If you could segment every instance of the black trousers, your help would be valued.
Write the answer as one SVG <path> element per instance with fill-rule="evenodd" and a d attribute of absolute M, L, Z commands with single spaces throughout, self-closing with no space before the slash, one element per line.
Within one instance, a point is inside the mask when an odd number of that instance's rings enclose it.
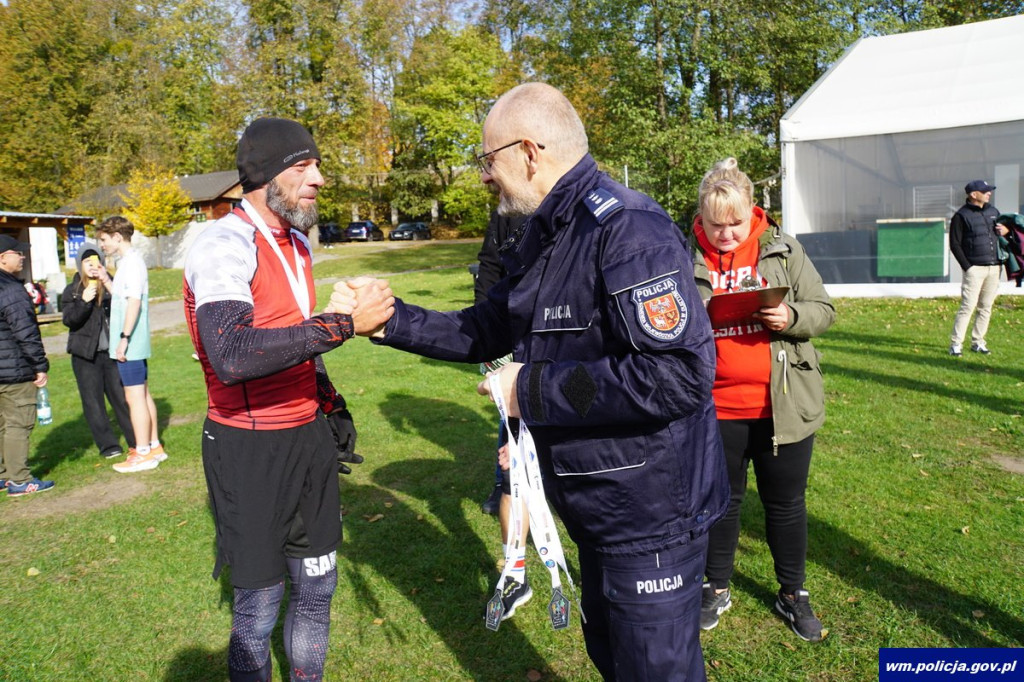
<path fill-rule="evenodd" d="M 104 351 L 99 351 L 92 361 L 72 355 L 72 367 L 79 390 L 84 415 L 94 440 L 102 455 L 120 448 L 120 441 L 113 431 L 107 412 L 104 395 L 112 407 L 115 417 L 129 447 L 134 449 L 136 442 L 129 410 L 115 360 L 111 359 Z"/>
<path fill-rule="evenodd" d="M 740 530 L 740 512 L 747 485 L 748 464 L 752 462 L 765 515 L 766 537 L 774 562 L 777 582 L 787 595 L 802 587 L 805 579 L 807 543 L 807 516 L 805 494 L 814 440 L 814 434 L 801 441 L 779 446 L 777 455 L 773 454 L 772 439 L 774 430 L 772 419 L 719 420 L 731 491 L 727 514 L 710 530 L 708 554 L 705 575 L 708 582 L 717 589 L 727 588 L 731 579 Z"/>

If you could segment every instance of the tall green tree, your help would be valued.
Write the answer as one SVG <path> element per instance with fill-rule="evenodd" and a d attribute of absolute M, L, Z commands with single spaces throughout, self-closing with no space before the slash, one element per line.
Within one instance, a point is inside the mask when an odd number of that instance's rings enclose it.
<path fill-rule="evenodd" d="M 375 96 L 366 78 L 366 63 L 360 41 L 362 36 L 358 3 L 345 0 L 247 0 L 248 20 L 245 29 L 244 59 L 247 67 L 239 77 L 249 108 L 245 116 L 247 120 L 266 115 L 283 116 L 300 121 L 311 130 L 323 155 L 322 169 L 328 182 L 321 195 L 322 215 L 345 220 L 352 205 L 362 203 L 372 212 L 380 198 L 387 167 L 387 105 Z"/>
<path fill-rule="evenodd" d="M 171 136 L 169 166 L 181 174 L 194 174 L 233 168 L 236 135 L 242 119 L 240 97 L 226 58 L 231 54 L 225 39 L 232 29 L 228 3 L 223 0 L 159 0 L 151 8 L 152 20 L 142 38 L 145 50 L 155 55 L 154 74 L 158 79 L 156 103 Z"/>
<path fill-rule="evenodd" d="M 396 82 L 393 118 L 396 198 L 405 210 L 418 207 L 403 193 L 407 188 L 425 186 L 423 178 L 410 182 L 419 173 L 429 172 L 436 198 L 441 202 L 447 218 L 459 223 L 469 220 L 475 225 L 486 224 L 490 196 L 479 182 L 472 154 L 480 143 L 483 118 L 497 94 L 495 79 L 505 61 L 503 52 L 494 36 L 472 26 L 453 33 L 444 27 L 436 27 L 414 43 L 413 49 Z M 472 182 L 458 183 L 459 177 L 468 172 Z"/>
<path fill-rule="evenodd" d="M 88 188 L 125 181 L 131 168 L 147 160 L 188 174 L 229 168 L 240 116 L 232 111 L 231 78 L 226 63 L 225 35 L 230 35 L 227 0 L 38 0 L 14 0 L 0 10 L 0 24 L 6 37 L 0 48 L 0 88 L 14 94 L 0 112 L 0 205 L 31 210 L 53 210 Z"/>
<path fill-rule="evenodd" d="M 83 134 L 83 123 L 88 117 L 95 99 L 91 89 L 90 72 L 103 57 L 104 47 L 94 38 L 103 33 L 105 20 L 118 6 L 117 0 L 10 0 L 0 11 L 0 89 L 5 95 L 4 105 L 0 109 L 0 208 L 29 211 L 52 211 L 80 187 L 84 178 L 79 168 L 88 155 L 89 145 Z"/>

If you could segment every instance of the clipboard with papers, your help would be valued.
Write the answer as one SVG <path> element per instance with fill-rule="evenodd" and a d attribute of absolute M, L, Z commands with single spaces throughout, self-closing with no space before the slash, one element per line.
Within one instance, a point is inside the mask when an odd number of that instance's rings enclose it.
<path fill-rule="evenodd" d="M 718 329 L 742 324 L 755 322 L 754 313 L 765 307 L 776 307 L 781 303 L 789 289 L 788 285 L 775 287 L 732 292 L 714 295 L 708 300 L 707 311 L 713 328 Z"/>

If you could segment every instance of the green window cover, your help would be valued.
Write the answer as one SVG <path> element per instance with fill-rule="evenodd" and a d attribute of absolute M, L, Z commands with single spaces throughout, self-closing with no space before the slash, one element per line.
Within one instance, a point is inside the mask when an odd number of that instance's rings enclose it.
<path fill-rule="evenodd" d="M 877 220 L 877 277 L 909 278 L 918 277 L 941 277 L 948 274 L 947 238 L 944 218 L 924 218 L 920 219 Z"/>

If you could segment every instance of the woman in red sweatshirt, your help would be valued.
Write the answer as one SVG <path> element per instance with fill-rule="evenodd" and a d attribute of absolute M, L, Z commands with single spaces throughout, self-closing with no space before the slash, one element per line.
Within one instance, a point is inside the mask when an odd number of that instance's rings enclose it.
<path fill-rule="evenodd" d="M 731 606 L 730 583 L 740 529 L 740 509 L 746 491 L 748 463 L 752 462 L 765 512 L 766 534 L 780 588 L 775 606 L 797 635 L 808 641 L 822 640 L 822 624 L 815 615 L 804 587 L 807 543 L 807 516 L 805 494 L 815 432 L 824 420 L 824 394 L 818 354 L 809 341 L 824 332 L 834 322 L 835 312 L 818 273 L 797 241 L 785 234 L 753 200 L 753 185 L 732 157 L 716 164 L 703 178 L 699 192 L 700 211 L 693 230 L 699 248 L 694 256 L 696 279 L 704 297 L 753 288 L 789 286 L 789 291 L 778 306 L 761 308 L 750 321 L 715 329 L 717 361 L 713 394 L 730 477 L 731 495 L 728 511 L 710 532 L 700 626 L 708 630 L 718 625 L 720 615 Z"/>

